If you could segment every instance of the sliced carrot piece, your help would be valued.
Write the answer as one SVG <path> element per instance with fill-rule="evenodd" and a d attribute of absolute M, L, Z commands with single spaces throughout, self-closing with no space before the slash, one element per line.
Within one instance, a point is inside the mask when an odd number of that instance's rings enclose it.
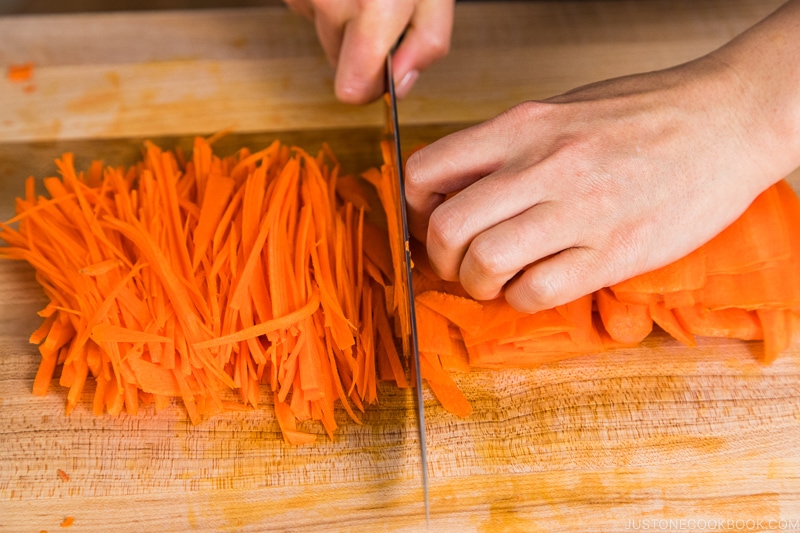
<path fill-rule="evenodd" d="M 800 315 L 788 309 L 760 309 L 755 312 L 763 328 L 764 348 L 763 363 L 767 364 L 772 362 L 782 353 L 800 340 Z"/>
<path fill-rule="evenodd" d="M 655 323 L 674 338 L 679 341 L 688 346 L 696 346 L 696 342 L 692 333 L 685 328 L 672 309 L 667 308 L 663 301 L 656 301 L 655 299 L 649 304 L 650 315 Z"/>
<path fill-rule="evenodd" d="M 468 400 L 457 386 L 450 376 L 442 367 L 436 355 L 420 352 L 421 374 L 428 384 L 436 397 L 445 409 L 451 413 L 463 418 L 469 416 L 472 412 L 472 408 Z"/>
<path fill-rule="evenodd" d="M 690 307 L 681 307 L 674 309 L 675 314 L 683 327 L 693 334 L 703 336 L 736 338 L 746 340 L 759 340 L 764 338 L 764 333 L 756 313 L 737 308 L 733 308 L 718 310 L 711 310 L 704 308 L 700 303 Z"/>
<path fill-rule="evenodd" d="M 604 327 L 612 339 L 625 344 L 637 344 L 646 338 L 652 330 L 653 321 L 650 315 L 649 306 L 640 304 L 632 304 L 619 301 L 610 289 L 604 288 L 595 293 L 597 308 Z"/>

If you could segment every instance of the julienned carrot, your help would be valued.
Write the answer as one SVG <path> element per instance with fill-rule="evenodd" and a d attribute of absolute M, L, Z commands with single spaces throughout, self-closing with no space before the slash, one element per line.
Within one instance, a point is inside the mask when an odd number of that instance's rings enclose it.
<path fill-rule="evenodd" d="M 364 243 L 381 233 L 365 223 L 368 196 L 355 179 L 341 175 L 327 146 L 316 157 L 276 142 L 264 150 L 221 158 L 214 154 L 208 141 L 197 138 L 191 158 L 146 143 L 143 161 L 127 170 L 93 163 L 87 172 L 76 171 L 71 153 L 56 161 L 61 177 L 43 180 L 50 198 L 37 196 L 32 179 L 26 183 L 25 197 L 17 200 L 17 216 L 0 227 L 0 236 L 7 244 L 0 256 L 31 262 L 50 300 L 41 326 L 30 338 L 40 344 L 41 362 L 33 387 L 36 394 L 45 394 L 59 365 L 61 385 L 69 388 L 66 411 L 76 408 L 87 380 L 94 381 L 93 413 L 136 413 L 141 403 L 163 408 L 171 397 L 181 398 L 193 423 L 224 410 L 258 406 L 264 385 L 270 387 L 277 421 L 286 440 L 299 445 L 315 439 L 297 425 L 305 419 L 319 420 L 331 437 L 336 429 L 334 405 L 340 401 L 351 418 L 377 399 L 378 360 L 384 361 L 384 376 L 402 386 L 408 386 L 390 323 L 401 292 L 391 289 L 395 281 L 388 244 Z M 240 405 L 224 396 L 225 388 L 239 389 Z"/>

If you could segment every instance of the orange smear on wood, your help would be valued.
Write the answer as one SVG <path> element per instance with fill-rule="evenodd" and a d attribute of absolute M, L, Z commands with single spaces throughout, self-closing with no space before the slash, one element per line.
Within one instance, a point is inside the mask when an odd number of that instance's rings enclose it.
<path fill-rule="evenodd" d="M 7 71 L 7 80 L 14 82 L 22 82 L 30 80 L 32 76 L 34 68 L 34 65 L 31 61 L 23 64 L 13 64 L 8 66 Z"/>

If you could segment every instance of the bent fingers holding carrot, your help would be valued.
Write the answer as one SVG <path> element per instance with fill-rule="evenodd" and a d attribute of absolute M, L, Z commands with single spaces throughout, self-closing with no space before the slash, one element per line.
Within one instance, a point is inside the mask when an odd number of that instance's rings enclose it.
<path fill-rule="evenodd" d="M 558 305 L 676 260 L 706 242 L 735 220 L 760 192 L 792 171 L 800 161 L 800 2 L 796 0 L 731 43 L 705 57 L 670 69 L 596 83 L 541 102 L 526 102 L 485 123 L 441 139 L 413 155 L 407 165 L 407 192 L 412 233 L 425 242 L 432 266 L 443 279 L 458 280 L 474 298 L 484 300 L 503 295 L 518 310 L 532 312 Z M 786 36 L 783 47 L 770 46 L 777 34 Z"/>
<path fill-rule="evenodd" d="M 492 299 L 502 294 L 518 310 L 532 312 L 549 308 L 674 261 L 711 239 L 739 216 L 759 193 L 800 166 L 800 0 L 792 0 L 772 15 L 712 54 L 670 69 L 596 83 L 544 101 L 523 103 L 484 123 L 446 137 L 415 153 L 407 163 L 406 183 L 411 232 L 425 243 L 432 267 L 444 279 L 458 280 L 475 299 Z"/>

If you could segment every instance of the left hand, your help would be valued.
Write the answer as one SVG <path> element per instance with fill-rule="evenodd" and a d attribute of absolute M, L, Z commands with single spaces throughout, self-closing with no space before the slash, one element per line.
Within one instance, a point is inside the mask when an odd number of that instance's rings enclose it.
<path fill-rule="evenodd" d="M 406 188 L 412 233 L 426 244 L 431 265 L 443 279 L 458 280 L 476 300 L 494 299 L 502 294 L 513 307 L 527 313 L 549 308 L 677 260 L 716 235 L 742 213 L 757 194 L 798 166 L 797 151 L 782 139 L 774 119 L 781 106 L 759 87 L 726 61 L 712 56 L 668 70 L 621 78 L 585 87 L 545 101 L 524 103 L 487 122 L 441 139 L 416 153 L 407 161 Z M 460 191 L 445 201 L 446 195 Z"/>

